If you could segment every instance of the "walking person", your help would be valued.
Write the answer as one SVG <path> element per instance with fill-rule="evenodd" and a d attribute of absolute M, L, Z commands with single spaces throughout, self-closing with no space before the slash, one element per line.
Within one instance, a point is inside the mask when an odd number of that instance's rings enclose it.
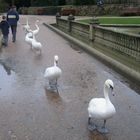
<path fill-rule="evenodd" d="M 10 25 L 12 33 L 12 41 L 15 42 L 16 40 L 17 24 L 17 23 L 19 19 L 19 15 L 17 11 L 16 12 L 16 7 L 14 6 L 12 6 L 8 12 L 7 15 L 7 20 Z"/>
<path fill-rule="evenodd" d="M 6 17 L 4 14 L 2 17 L 2 21 L 0 23 L 0 28 L 3 36 L 2 41 L 2 45 L 6 46 L 4 47 L 8 46 L 8 41 L 9 27 L 10 27 L 8 21 L 7 23 Z"/>

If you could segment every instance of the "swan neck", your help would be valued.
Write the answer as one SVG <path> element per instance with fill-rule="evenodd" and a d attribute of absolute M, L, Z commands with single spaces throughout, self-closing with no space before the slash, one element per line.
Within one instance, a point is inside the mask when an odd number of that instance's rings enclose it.
<path fill-rule="evenodd" d="M 38 30 L 39 28 L 39 27 L 36 21 L 35 25 Z"/>
<path fill-rule="evenodd" d="M 54 66 L 57 66 L 57 64 L 55 60 L 54 61 Z"/>
<path fill-rule="evenodd" d="M 39 27 L 36 23 L 35 25 L 38 30 L 39 28 Z"/>
<path fill-rule="evenodd" d="M 108 87 L 105 85 L 104 88 L 104 96 L 107 103 L 111 103 L 109 96 L 109 91 L 110 91 Z"/>

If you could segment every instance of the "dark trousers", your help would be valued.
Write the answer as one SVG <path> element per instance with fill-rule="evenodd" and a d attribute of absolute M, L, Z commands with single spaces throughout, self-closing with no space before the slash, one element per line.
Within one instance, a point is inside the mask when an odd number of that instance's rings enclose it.
<path fill-rule="evenodd" d="M 2 41 L 2 45 L 7 46 L 8 44 L 8 35 L 3 35 Z"/>
<path fill-rule="evenodd" d="M 17 29 L 17 25 L 11 25 L 12 37 L 12 41 L 15 42 L 16 40 L 16 35 Z"/>

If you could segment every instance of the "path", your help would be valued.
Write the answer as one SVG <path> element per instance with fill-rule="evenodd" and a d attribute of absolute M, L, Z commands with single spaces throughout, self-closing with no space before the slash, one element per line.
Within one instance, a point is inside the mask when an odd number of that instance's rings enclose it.
<path fill-rule="evenodd" d="M 25 42 L 24 39 L 25 35 L 22 26 L 25 22 L 25 16 L 22 16 L 18 28 L 18 35 L 17 42 L 13 44 L 10 37 L 9 43 L 9 47 L 3 49 L 0 55 L 1 60 L 8 68 L 7 73 L 2 64 L 0 67 L 0 140 L 111 140 L 139 140 L 140 136 L 139 130 L 140 126 L 140 96 L 139 98 L 140 91 L 134 91 L 133 84 L 128 83 L 125 79 L 115 72 L 84 52 L 49 29 L 42 25 L 42 22 L 54 22 L 56 18 L 41 16 L 30 16 L 29 21 L 33 29 L 36 18 L 40 20 L 40 31 L 37 38 L 43 45 L 43 52 L 41 56 L 36 56 Z M 90 132 L 87 128 L 87 122 L 88 116 L 87 111 L 88 103 L 92 97 L 103 97 L 103 83 L 108 78 L 113 79 L 115 87 L 114 91 L 116 95 L 115 97 L 110 97 L 117 110 L 117 114 L 111 119 L 107 121 L 107 126 L 111 132 L 106 135 L 102 135 L 96 132 Z M 59 94 L 49 92 L 44 90 L 44 80 L 43 75 L 45 68 L 53 64 L 53 55 L 58 54 L 60 58 L 59 65 L 63 72 L 63 74 L 59 81 Z M 103 122 L 95 120 L 100 124 Z"/>

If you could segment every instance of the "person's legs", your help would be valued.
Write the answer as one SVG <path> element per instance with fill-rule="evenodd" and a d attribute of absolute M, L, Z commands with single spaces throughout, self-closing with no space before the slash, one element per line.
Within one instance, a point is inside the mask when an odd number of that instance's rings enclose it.
<path fill-rule="evenodd" d="M 2 41 L 1 39 L 2 45 L 4 45 L 5 41 L 4 40 L 4 36 L 2 34 Z"/>
<path fill-rule="evenodd" d="M 3 44 L 5 47 L 8 46 L 8 35 L 3 35 Z"/>
<path fill-rule="evenodd" d="M 5 38 L 5 46 L 8 46 L 8 35 L 7 35 L 3 38 Z"/>
<path fill-rule="evenodd" d="M 12 25 L 11 27 L 12 35 L 12 41 L 15 42 L 16 40 L 16 32 L 17 26 L 16 25 Z"/>

